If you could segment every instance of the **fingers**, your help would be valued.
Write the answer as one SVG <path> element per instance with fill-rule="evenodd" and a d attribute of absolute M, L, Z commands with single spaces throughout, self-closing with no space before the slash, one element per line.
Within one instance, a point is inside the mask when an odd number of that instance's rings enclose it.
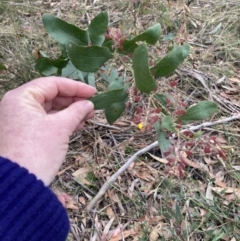
<path fill-rule="evenodd" d="M 51 101 L 47 102 L 43 104 L 43 107 L 48 114 L 49 111 L 56 110 L 61 110 L 67 107 L 73 103 L 77 101 L 81 100 L 84 98 L 68 97 L 57 97 Z"/>
<path fill-rule="evenodd" d="M 88 98 L 95 94 L 96 90 L 96 89 L 86 84 L 80 82 L 65 78 L 59 77 L 46 77 L 42 78 L 36 79 L 23 85 L 19 88 L 14 91 L 24 93 L 25 98 L 27 93 L 28 94 L 33 97 L 41 104 L 48 102 L 52 100 L 56 97 L 69 97 L 84 98 Z"/>
<path fill-rule="evenodd" d="M 88 114 L 82 122 L 78 125 L 74 131 L 75 132 L 77 132 L 81 130 L 84 126 L 86 121 L 90 119 L 94 116 L 94 111 L 92 111 L 92 112 Z"/>
<path fill-rule="evenodd" d="M 81 100 L 71 104 L 69 107 L 52 115 L 51 118 L 54 118 L 58 125 L 63 125 L 59 128 L 62 128 L 70 132 L 67 134 L 71 135 L 73 132 L 78 131 L 83 127 L 85 121 L 93 116 L 94 112 L 93 109 L 94 107 L 92 102 L 85 100 Z"/>

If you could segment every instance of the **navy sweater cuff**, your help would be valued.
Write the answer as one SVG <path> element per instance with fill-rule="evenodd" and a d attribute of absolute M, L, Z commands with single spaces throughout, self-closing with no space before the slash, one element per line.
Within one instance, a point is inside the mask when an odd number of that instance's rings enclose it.
<path fill-rule="evenodd" d="M 0 240 L 9 241 L 42 241 L 40 240 L 49 241 L 65 241 L 69 230 L 69 222 L 66 210 L 51 190 L 44 186 L 43 182 L 37 179 L 35 175 L 29 173 L 27 169 L 21 167 L 17 164 L 7 159 L 0 157 Z"/>

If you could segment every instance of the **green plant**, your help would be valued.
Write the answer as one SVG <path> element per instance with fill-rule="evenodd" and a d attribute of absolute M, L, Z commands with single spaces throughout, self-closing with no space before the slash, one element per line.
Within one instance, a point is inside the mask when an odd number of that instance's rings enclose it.
<path fill-rule="evenodd" d="M 5 70 L 6 68 L 1 62 L 0 65 L 0 70 Z"/>
<path fill-rule="evenodd" d="M 175 46 L 162 58 L 157 57 L 156 60 L 149 56 L 148 49 L 149 45 L 155 45 L 159 40 L 161 33 L 161 27 L 158 23 L 136 36 L 131 36 L 127 37 L 121 33 L 119 29 L 113 28 L 108 28 L 108 16 L 107 12 L 100 12 L 91 22 L 87 29 L 85 30 L 79 28 L 51 15 L 43 15 L 43 24 L 48 32 L 59 44 L 62 52 L 59 58 L 55 59 L 49 58 L 45 53 L 41 52 L 41 58 L 37 59 L 36 68 L 43 76 L 56 75 L 63 76 L 82 81 L 93 86 L 96 86 L 95 76 L 100 74 L 102 81 L 107 83 L 107 91 L 98 94 L 90 99 L 94 104 L 96 110 L 100 109 L 104 109 L 106 118 L 109 124 L 113 124 L 122 114 L 128 104 L 128 100 L 138 103 L 142 98 L 147 98 L 147 107 L 136 107 L 133 120 L 139 127 L 143 131 L 148 131 L 155 127 L 160 148 L 163 156 L 166 157 L 170 164 L 175 165 L 177 160 L 177 167 L 180 177 L 182 174 L 182 169 L 186 166 L 185 159 L 176 154 L 170 139 L 173 134 L 181 138 L 185 141 L 199 137 L 199 135 L 191 133 L 180 134 L 180 129 L 183 125 L 193 121 L 202 120 L 209 117 L 217 111 L 217 107 L 216 103 L 209 101 L 203 101 L 189 108 L 182 102 L 176 101 L 168 95 L 157 92 L 157 81 L 161 81 L 160 77 L 166 77 L 172 74 L 188 55 L 190 51 L 189 44 Z M 126 70 L 124 74 L 120 73 L 113 67 L 119 60 L 122 63 Z M 178 84 L 177 80 L 170 81 L 169 85 L 173 88 Z M 111 64 L 106 64 L 108 60 Z"/>

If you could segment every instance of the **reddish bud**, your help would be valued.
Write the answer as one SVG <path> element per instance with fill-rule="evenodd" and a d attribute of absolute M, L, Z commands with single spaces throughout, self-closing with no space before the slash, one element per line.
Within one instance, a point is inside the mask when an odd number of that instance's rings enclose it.
<path fill-rule="evenodd" d="M 170 81 L 169 84 L 171 87 L 175 87 L 178 83 L 178 80 L 172 80 L 174 81 Z"/>
<path fill-rule="evenodd" d="M 168 164 L 172 165 L 174 163 L 175 159 L 174 157 L 168 157 L 166 158 L 168 162 Z"/>
<path fill-rule="evenodd" d="M 181 109 L 179 109 L 175 111 L 175 116 L 179 117 L 185 115 L 186 113 L 186 111 Z"/>
<path fill-rule="evenodd" d="M 133 120 L 133 121 L 135 124 L 139 124 L 142 120 L 142 117 L 140 116 L 135 116 Z"/>
<path fill-rule="evenodd" d="M 185 152 L 188 157 L 192 156 L 193 153 L 192 152 L 187 150 L 186 152 L 185 150 Z"/>
<path fill-rule="evenodd" d="M 180 156 L 180 159 L 179 163 L 183 169 L 184 168 L 186 167 L 186 163 L 183 157 Z"/>
<path fill-rule="evenodd" d="M 138 112 L 138 114 L 143 112 L 143 109 L 139 107 L 136 107 L 135 110 L 137 114 Z"/>
<path fill-rule="evenodd" d="M 220 157 L 225 159 L 226 158 L 226 154 L 224 150 L 219 150 L 219 152 L 218 153 Z"/>
<path fill-rule="evenodd" d="M 150 60 L 150 66 L 153 66 L 154 65 L 154 61 L 152 60 Z"/>
<path fill-rule="evenodd" d="M 119 42 L 120 45 L 124 45 L 123 44 L 126 38 L 121 38 Z"/>
<path fill-rule="evenodd" d="M 171 100 L 167 98 L 166 97 L 166 101 L 168 106 L 172 106 L 173 104 Z"/>
<path fill-rule="evenodd" d="M 108 39 L 110 39 L 111 38 L 109 34 L 105 34 L 105 38 Z"/>
<path fill-rule="evenodd" d="M 138 93 L 139 93 L 137 88 L 135 87 L 134 86 L 133 93 L 134 95 L 138 95 Z"/>
<path fill-rule="evenodd" d="M 206 146 L 205 144 L 204 149 L 204 153 L 206 154 L 210 154 L 211 152 L 211 147 L 210 146 Z"/>
<path fill-rule="evenodd" d="M 179 174 L 180 177 L 184 177 L 185 176 L 183 170 L 183 169 L 179 164 L 178 168 Z"/>
<path fill-rule="evenodd" d="M 181 129 L 182 127 L 182 120 L 178 120 L 176 125 L 175 126 L 177 129 Z"/>
<path fill-rule="evenodd" d="M 157 109 L 153 109 L 151 112 L 151 113 L 155 113 L 159 114 L 161 112 L 161 108 L 155 108 Z"/>
<path fill-rule="evenodd" d="M 184 130 L 183 135 L 189 138 L 193 138 L 194 136 L 194 134 L 190 131 L 185 131 Z"/>
<path fill-rule="evenodd" d="M 215 142 L 216 142 L 217 138 L 217 136 L 210 136 L 209 139 L 210 141 Z"/>
<path fill-rule="evenodd" d="M 180 101 L 178 103 L 181 107 L 185 107 L 186 109 L 187 106 L 184 102 Z"/>
<path fill-rule="evenodd" d="M 192 142 L 187 142 L 185 145 L 188 147 L 193 147 L 194 145 L 194 143 Z"/>
<path fill-rule="evenodd" d="M 141 97 L 142 96 L 135 95 L 134 98 L 135 103 L 136 102 L 140 101 Z"/>
<path fill-rule="evenodd" d="M 156 123 L 154 122 L 158 121 L 158 116 L 155 116 L 151 117 L 150 122 L 152 123 Z"/>
<path fill-rule="evenodd" d="M 153 126 L 150 124 L 146 126 L 146 131 L 152 131 L 153 130 Z"/>

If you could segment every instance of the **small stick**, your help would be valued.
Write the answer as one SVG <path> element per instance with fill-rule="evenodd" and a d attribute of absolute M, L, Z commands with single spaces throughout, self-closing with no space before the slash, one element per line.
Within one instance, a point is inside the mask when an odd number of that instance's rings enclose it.
<path fill-rule="evenodd" d="M 130 165 L 133 162 L 140 156 L 145 153 L 158 146 L 158 141 L 155 141 L 155 142 L 138 151 L 126 161 L 126 163 L 114 174 L 105 182 L 97 194 L 89 203 L 86 208 L 87 211 L 89 211 L 95 206 L 98 201 L 113 184 L 117 179 Z M 187 130 L 194 131 L 198 130 L 204 127 L 207 127 L 219 124 L 223 124 L 231 121 L 240 119 L 240 112 L 239 114 L 226 118 L 211 122 L 207 122 L 200 124 L 196 126 L 192 126 L 187 129 L 184 129 L 180 131 L 181 133 Z"/>

